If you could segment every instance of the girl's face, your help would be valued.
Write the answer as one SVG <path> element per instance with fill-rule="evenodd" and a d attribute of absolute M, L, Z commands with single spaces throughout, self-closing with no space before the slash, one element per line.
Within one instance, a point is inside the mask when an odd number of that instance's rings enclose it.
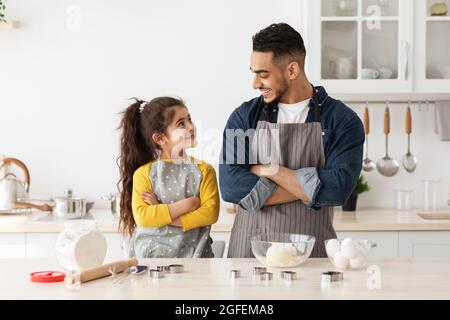
<path fill-rule="evenodd" d="M 174 156 L 178 156 L 186 149 L 195 147 L 197 145 L 196 134 L 196 128 L 192 121 L 189 113 L 187 108 L 183 106 L 175 107 L 175 112 L 172 121 L 167 128 L 166 133 L 160 142 L 157 142 L 165 152 Z"/>

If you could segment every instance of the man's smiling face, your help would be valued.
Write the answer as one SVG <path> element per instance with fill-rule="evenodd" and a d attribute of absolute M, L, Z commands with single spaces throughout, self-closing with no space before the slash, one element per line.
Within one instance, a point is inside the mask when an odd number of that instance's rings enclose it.
<path fill-rule="evenodd" d="M 283 68 L 273 61 L 273 52 L 263 52 L 253 51 L 251 55 L 250 70 L 254 73 L 253 84 L 253 88 L 259 90 L 266 104 L 278 103 L 289 88 L 288 73 Z"/>

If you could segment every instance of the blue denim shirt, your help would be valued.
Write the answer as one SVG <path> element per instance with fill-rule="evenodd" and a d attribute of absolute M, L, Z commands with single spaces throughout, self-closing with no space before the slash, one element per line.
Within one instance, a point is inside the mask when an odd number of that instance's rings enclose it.
<path fill-rule="evenodd" d="M 311 168 L 301 168 L 296 171 L 297 180 L 312 201 L 305 203 L 308 207 L 318 211 L 321 207 L 342 205 L 350 196 L 356 184 L 362 168 L 363 148 L 365 137 L 363 126 L 361 121 L 357 114 L 343 103 L 330 97 L 323 87 L 315 87 L 320 107 L 321 123 L 323 134 L 323 139 L 325 162 L 323 169 Z M 249 161 L 249 139 L 244 138 L 247 129 L 255 129 L 264 106 L 263 98 L 260 96 L 244 103 L 231 113 L 223 134 L 223 142 L 219 170 L 219 184 L 222 197 L 225 201 L 238 204 L 243 208 L 250 211 L 255 211 L 261 208 L 277 187 L 275 183 L 266 178 L 258 176 L 248 171 L 252 164 Z M 314 118 L 314 105 L 311 98 L 306 122 L 312 122 Z M 276 123 L 278 116 L 278 108 L 273 108 L 269 113 L 269 122 Z M 234 131 L 237 139 L 226 139 L 226 135 Z"/>

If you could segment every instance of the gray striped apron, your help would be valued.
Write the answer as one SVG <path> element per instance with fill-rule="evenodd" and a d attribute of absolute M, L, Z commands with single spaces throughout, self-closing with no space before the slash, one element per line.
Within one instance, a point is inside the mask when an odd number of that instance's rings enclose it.
<path fill-rule="evenodd" d="M 239 205 L 231 234 L 228 254 L 228 258 L 247 257 L 254 257 L 251 248 L 250 240 L 252 236 L 262 233 L 290 233 L 312 235 L 317 239 L 310 257 L 326 257 L 324 241 L 331 238 L 336 238 L 336 234 L 332 225 L 333 219 L 333 207 L 324 207 L 317 211 L 307 208 L 301 200 L 288 203 L 263 207 L 259 210 L 252 212 L 242 209 Z M 252 154 L 259 164 L 277 163 L 294 170 L 306 167 L 315 167 L 319 170 L 323 168 L 325 160 L 322 137 L 322 130 L 320 122 L 300 123 L 271 123 L 259 119 L 252 142 Z"/>

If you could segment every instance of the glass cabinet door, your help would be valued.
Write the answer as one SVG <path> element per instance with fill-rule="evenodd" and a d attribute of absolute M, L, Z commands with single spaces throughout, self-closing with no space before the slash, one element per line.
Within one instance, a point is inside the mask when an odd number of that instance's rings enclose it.
<path fill-rule="evenodd" d="M 316 2 L 321 8 L 315 11 L 319 15 L 317 21 L 309 24 L 311 30 L 320 29 L 319 37 L 313 37 L 309 43 L 316 51 L 320 52 L 320 60 L 315 57 L 310 57 L 309 69 L 316 79 L 335 92 L 351 92 L 356 90 L 351 85 L 358 85 L 357 90 L 363 90 L 368 93 L 387 91 L 392 92 L 404 92 L 412 90 L 412 81 L 408 73 L 411 58 L 412 24 L 413 17 L 411 3 L 407 7 L 409 0 L 321 0 Z"/>
<path fill-rule="evenodd" d="M 449 7 L 450 1 L 446 0 L 419 0 L 416 8 L 417 14 L 416 23 L 418 27 L 417 51 L 416 58 L 418 62 L 418 77 L 417 90 L 423 92 L 448 92 L 450 85 L 450 20 Z"/>
<path fill-rule="evenodd" d="M 427 0 L 426 37 L 426 78 L 431 79 L 450 79 L 450 18 L 448 15 L 448 6 L 447 1 L 439 0 Z"/>

